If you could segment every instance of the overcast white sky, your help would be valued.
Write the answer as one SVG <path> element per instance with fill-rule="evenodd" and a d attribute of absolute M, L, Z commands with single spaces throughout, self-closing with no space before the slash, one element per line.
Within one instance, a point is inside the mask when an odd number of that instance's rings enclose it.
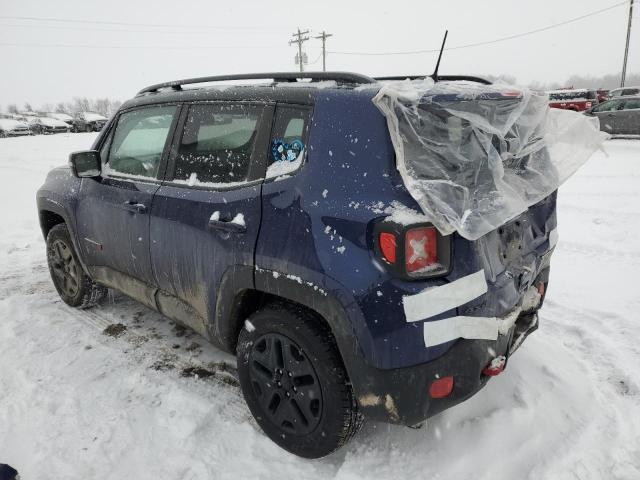
<path fill-rule="evenodd" d="M 333 33 L 328 42 L 328 51 L 383 52 L 438 48 L 445 28 L 449 29 L 448 47 L 452 47 L 504 37 L 562 22 L 616 4 L 621 0 L 549 0 L 523 1 L 508 0 L 406 1 L 271 1 L 263 0 L 213 1 L 137 0 L 0 0 L 0 105 L 68 101 L 75 96 L 108 97 L 126 100 L 147 84 L 186 77 L 230 73 L 295 70 L 294 59 L 295 49 L 287 44 L 296 27 Z M 445 52 L 440 73 L 501 74 L 515 76 L 519 83 L 563 81 L 573 74 L 598 76 L 621 71 L 628 8 L 627 4 L 583 20 L 536 34 L 499 43 Z M 327 69 L 355 71 L 371 75 L 431 73 L 437 54 L 378 56 L 328 54 Z M 640 72 L 640 2 L 636 2 L 628 72 Z M 321 70 L 320 40 L 312 39 L 304 45 L 311 63 L 307 70 Z M 24 17 L 66 19 L 78 22 L 19 20 L 5 17 Z M 89 23 L 85 21 L 138 24 L 134 26 Z"/>

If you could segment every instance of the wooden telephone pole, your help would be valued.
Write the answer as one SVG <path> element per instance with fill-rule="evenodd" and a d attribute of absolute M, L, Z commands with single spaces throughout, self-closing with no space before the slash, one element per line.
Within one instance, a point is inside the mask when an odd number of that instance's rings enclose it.
<path fill-rule="evenodd" d="M 292 34 L 293 39 L 289 41 L 289 45 L 296 43 L 298 44 L 298 60 L 300 72 L 304 71 L 303 63 L 303 58 L 302 45 L 305 41 L 309 40 L 308 34 L 310 30 L 305 30 L 302 33 L 298 27 L 297 33 Z"/>
<path fill-rule="evenodd" d="M 314 38 L 318 39 L 322 39 L 322 60 L 323 58 L 322 66 L 322 70 L 326 72 L 326 39 L 334 35 L 332 34 L 328 34 L 324 31 L 322 31 L 322 34 L 318 36 L 314 37 Z"/>

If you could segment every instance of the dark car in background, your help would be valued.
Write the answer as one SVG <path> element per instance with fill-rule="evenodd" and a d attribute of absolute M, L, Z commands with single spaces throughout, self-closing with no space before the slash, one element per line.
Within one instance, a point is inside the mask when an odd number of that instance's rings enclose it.
<path fill-rule="evenodd" d="M 43 134 L 66 133 L 70 132 L 70 126 L 63 121 L 48 117 L 29 117 L 27 121 L 33 134 Z"/>
<path fill-rule="evenodd" d="M 596 106 L 585 112 L 585 114 L 598 117 L 600 121 L 600 129 L 605 132 L 612 134 L 623 135 L 640 135 L 640 96 L 619 96 Z"/>
<path fill-rule="evenodd" d="M 101 130 L 107 122 L 107 118 L 98 113 L 92 112 L 78 112 L 73 119 L 73 132 L 96 132 Z"/>
<path fill-rule="evenodd" d="M 589 109 L 598 103 L 598 96 L 596 90 L 582 89 L 564 89 L 548 92 L 549 98 L 549 106 L 552 108 L 557 108 L 581 112 Z"/>
<path fill-rule="evenodd" d="M 606 102 L 609 98 L 609 90 L 605 89 L 598 89 L 596 91 L 598 103 Z"/>

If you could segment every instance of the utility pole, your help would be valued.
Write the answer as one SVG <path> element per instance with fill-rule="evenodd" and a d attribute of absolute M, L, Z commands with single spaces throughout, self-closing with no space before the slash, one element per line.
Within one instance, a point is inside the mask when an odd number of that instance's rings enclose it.
<path fill-rule="evenodd" d="M 326 39 L 334 35 L 332 34 L 328 34 L 323 30 L 321 35 L 319 36 L 313 37 L 317 39 L 322 39 L 322 58 L 323 60 L 322 65 L 323 71 L 326 71 Z"/>
<path fill-rule="evenodd" d="M 629 47 L 631 32 L 632 20 L 633 8 L 634 0 L 630 0 L 629 9 L 628 25 L 627 32 L 625 48 L 621 80 L 621 87 L 625 86 L 626 73 L 627 67 L 627 63 Z"/>
<path fill-rule="evenodd" d="M 298 44 L 298 60 L 300 72 L 304 72 L 303 62 L 302 43 L 310 39 L 308 36 L 309 30 L 302 31 L 301 33 L 300 28 L 298 28 L 296 33 L 292 34 L 293 39 L 289 41 L 289 45 L 296 43 Z"/>

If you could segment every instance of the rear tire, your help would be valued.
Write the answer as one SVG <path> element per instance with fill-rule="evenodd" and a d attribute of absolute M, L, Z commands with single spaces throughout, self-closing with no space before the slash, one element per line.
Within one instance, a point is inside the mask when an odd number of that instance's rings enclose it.
<path fill-rule="evenodd" d="M 47 236 L 47 260 L 52 280 L 57 291 L 63 301 L 72 307 L 87 308 L 95 305 L 107 294 L 107 288 L 96 284 L 84 271 L 74 247 L 66 225 L 62 223 L 52 227 Z"/>
<path fill-rule="evenodd" d="M 245 327 L 240 331 L 237 349 L 238 372 L 244 397 L 255 419 L 267 436 L 282 448 L 296 455 L 307 458 L 319 458 L 328 455 L 348 442 L 357 432 L 362 424 L 363 418 L 359 412 L 351 386 L 334 338 L 329 328 L 312 313 L 302 308 L 286 304 L 272 304 L 250 316 L 248 323 L 250 331 Z"/>

